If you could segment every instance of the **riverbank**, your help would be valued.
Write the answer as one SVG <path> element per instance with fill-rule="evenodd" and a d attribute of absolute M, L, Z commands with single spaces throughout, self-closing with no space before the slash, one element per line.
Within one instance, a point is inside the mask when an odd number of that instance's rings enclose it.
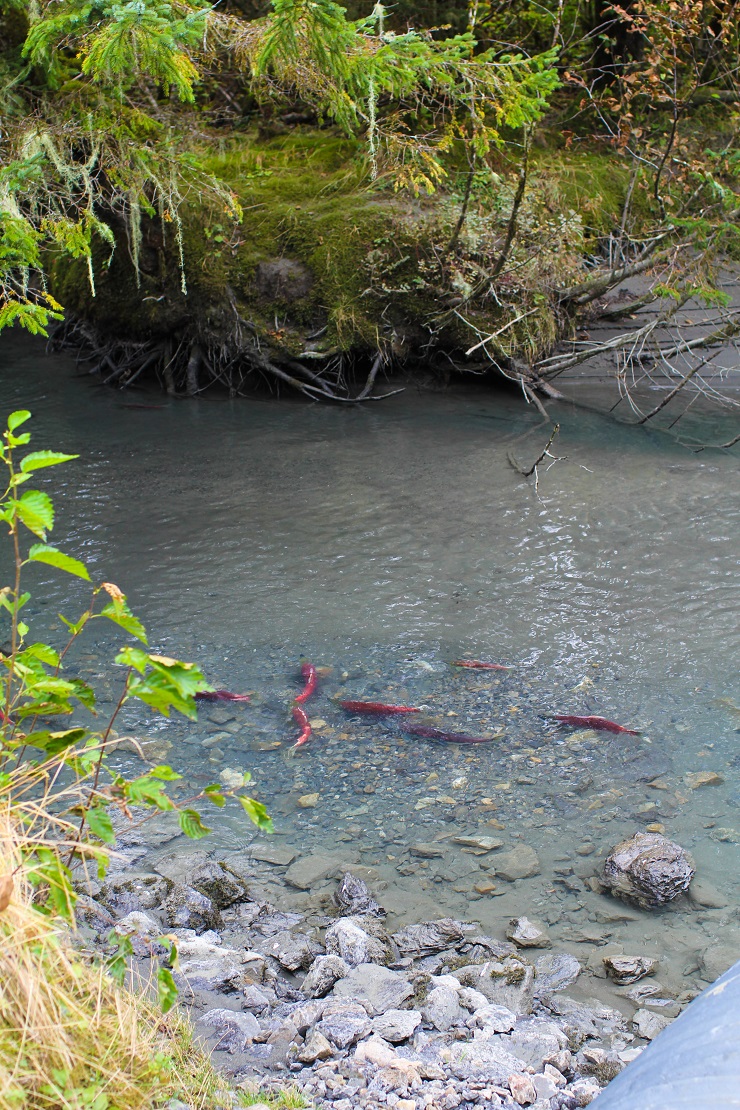
<path fill-rule="evenodd" d="M 475 920 L 438 919 L 397 927 L 382 906 L 383 891 L 372 889 L 373 868 L 347 865 L 353 855 L 336 847 L 306 856 L 284 842 L 260 839 L 248 850 L 225 855 L 167 841 L 166 819 L 157 819 L 155 829 L 119 829 L 118 848 L 123 857 L 103 884 L 83 880 L 78 912 L 85 940 L 95 946 L 111 931 L 131 939 L 141 969 L 162 957 L 161 934 L 176 938 L 178 953 L 175 976 L 198 1038 L 238 1092 L 276 1095 L 295 1084 L 308 1105 L 327 1110 L 474 1110 L 508 1110 L 527 1105 L 539 1110 L 584 1108 L 699 991 L 673 991 L 664 985 L 662 952 L 628 951 L 598 935 L 582 936 L 577 955 L 553 943 L 546 926 L 521 915 L 509 922 L 505 936 L 486 935 Z M 497 875 L 512 882 L 532 871 L 531 849 L 497 855 L 492 836 L 470 835 L 465 851 L 493 856 Z M 614 919 L 640 911 L 604 895 Z M 710 897 L 705 884 L 698 880 L 688 894 L 701 906 Z M 434 845 L 418 847 L 421 855 L 434 856 Z"/>

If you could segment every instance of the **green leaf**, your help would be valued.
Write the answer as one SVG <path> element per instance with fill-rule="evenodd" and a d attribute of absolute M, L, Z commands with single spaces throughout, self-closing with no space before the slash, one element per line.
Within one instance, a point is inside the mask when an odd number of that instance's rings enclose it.
<path fill-rule="evenodd" d="M 268 833 L 272 833 L 274 829 L 272 820 L 269 815 L 265 806 L 252 798 L 245 796 L 238 796 L 238 800 L 245 812 L 253 823 L 261 830 Z"/>
<path fill-rule="evenodd" d="M 59 551 L 54 547 L 43 544 L 33 544 L 29 550 L 28 561 L 39 562 L 53 566 L 85 580 L 90 581 L 90 575 L 84 564 L 80 561 Z"/>
<path fill-rule="evenodd" d="M 113 600 L 102 609 L 99 615 L 110 620 L 145 644 L 147 644 L 147 635 L 146 630 L 142 622 L 132 614 L 125 599 L 126 598 Z"/>
<path fill-rule="evenodd" d="M 225 805 L 225 798 L 222 792 L 222 787 L 218 784 L 212 784 L 204 788 L 203 793 L 211 803 L 215 805 L 219 808 L 223 808 Z"/>
<path fill-rule="evenodd" d="M 79 458 L 79 455 L 72 455 L 55 452 L 48 450 L 40 450 L 42 451 L 31 452 L 20 461 L 20 470 L 25 473 L 36 470 L 56 465 Z"/>
<path fill-rule="evenodd" d="M 86 814 L 87 823 L 91 833 L 107 844 L 113 843 L 115 839 L 112 822 L 110 816 L 106 810 L 102 805 L 96 805 L 88 810 Z"/>
<path fill-rule="evenodd" d="M 54 515 L 53 503 L 48 495 L 38 490 L 27 490 L 18 501 L 16 507 L 18 516 L 26 527 L 44 541 L 46 537 L 46 531 L 53 529 Z"/>
<path fill-rule="evenodd" d="M 149 776 L 160 781 L 174 781 L 179 780 L 183 777 L 176 772 L 168 765 L 157 765 L 148 772 Z"/>
<path fill-rule="evenodd" d="M 178 994 L 178 990 L 172 972 L 167 968 L 161 967 L 158 972 L 157 977 L 158 1001 L 163 1014 L 165 1014 L 173 1007 L 177 1000 Z"/>
<path fill-rule="evenodd" d="M 7 426 L 9 431 L 13 431 L 31 418 L 31 412 L 27 410 L 18 410 L 8 415 Z"/>
<path fill-rule="evenodd" d="M 75 745 L 82 742 L 90 735 L 89 730 L 82 728 L 52 732 L 47 730 L 33 731 L 22 738 L 24 743 L 45 752 L 50 756 L 55 756 Z"/>
<path fill-rule="evenodd" d="M 151 805 L 162 811 L 172 811 L 175 807 L 162 788 L 148 773 L 136 779 L 128 781 L 120 780 L 125 797 L 134 804 Z"/>
<path fill-rule="evenodd" d="M 46 644 L 40 642 L 28 645 L 17 657 L 17 660 L 26 661 L 38 660 L 43 663 L 55 667 L 59 665 L 60 659 L 58 652 Z"/>
<path fill-rule="evenodd" d="M 211 830 L 203 824 L 200 816 L 197 811 L 190 809 L 186 809 L 178 811 L 178 819 L 181 830 L 188 837 L 195 840 L 199 839 L 208 834 Z"/>

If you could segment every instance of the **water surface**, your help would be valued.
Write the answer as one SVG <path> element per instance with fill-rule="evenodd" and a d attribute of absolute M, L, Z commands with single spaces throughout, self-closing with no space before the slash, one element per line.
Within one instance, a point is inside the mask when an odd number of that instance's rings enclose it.
<path fill-rule="evenodd" d="M 736 919 L 740 788 L 737 582 L 740 494 L 736 451 L 693 453 L 658 431 L 617 424 L 605 414 L 564 404 L 549 406 L 562 429 L 553 451 L 561 458 L 540 467 L 538 487 L 511 468 L 508 453 L 530 465 L 546 443 L 549 427 L 518 396 L 467 389 L 451 393 L 413 388 L 380 404 L 333 408 L 293 401 L 184 401 L 108 391 L 81 375 L 67 356 L 46 357 L 38 344 L 5 339 L 0 349 L 2 408 L 30 407 L 35 445 L 80 453 L 79 462 L 50 473 L 46 485 L 58 500 L 57 544 L 88 562 L 94 577 L 119 583 L 160 651 L 199 661 L 216 685 L 255 692 L 253 705 L 226 712 L 205 707 L 196 726 L 130 709 L 120 731 L 170 740 L 169 759 L 195 788 L 227 768 L 253 771 L 259 795 L 273 811 L 280 839 L 305 851 L 343 848 L 376 871 L 384 902 L 403 919 L 446 913 L 478 920 L 497 935 L 515 911 L 546 919 L 555 937 L 586 960 L 591 951 L 583 931 L 610 943 L 659 951 L 667 964 L 660 980 L 678 985 L 702 974 L 700 954 L 712 945 L 738 946 Z M 588 888 L 600 851 L 654 823 L 693 852 L 700 872 L 731 908 L 697 909 L 684 899 L 658 914 L 633 913 L 633 921 L 611 921 L 603 900 Z M 336 707 L 336 695 L 423 704 L 427 720 L 466 732 L 504 735 L 486 747 L 437 746 L 406 735 L 396 723 L 352 718 Z M 496 854 L 472 856 L 450 839 L 471 831 L 536 848 L 542 874 L 478 893 L 495 868 Z M 289 715 L 303 657 L 332 670 L 307 709 L 323 723 L 297 758 L 289 750 L 297 731 Z M 641 730 L 641 737 L 575 736 L 544 719 L 552 712 L 599 713 Z M 61 636 L 55 613 L 74 614 L 67 587 L 54 572 L 35 572 L 34 633 L 48 620 Z M 213 819 L 218 843 L 233 849 L 252 837 L 229 808 Z M 78 667 L 98 675 L 120 637 L 105 633 L 77 658 Z M 720 441 L 733 435 L 728 419 L 696 410 L 693 426 Z M 465 656 L 509 664 L 507 673 L 458 671 L 448 664 Z M 721 774 L 722 784 L 691 790 L 683 776 L 703 769 Z M 418 843 L 440 845 L 440 858 L 410 852 Z M 318 792 L 316 808 L 301 808 L 297 799 Z M 85 592 L 73 584 L 72 595 L 83 608 Z"/>

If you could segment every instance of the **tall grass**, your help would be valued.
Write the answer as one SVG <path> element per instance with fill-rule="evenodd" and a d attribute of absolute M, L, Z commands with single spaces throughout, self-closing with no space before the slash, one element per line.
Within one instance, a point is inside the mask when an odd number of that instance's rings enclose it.
<path fill-rule="evenodd" d="M 73 948 L 67 924 L 38 911 L 24 861 L 23 840 L 7 806 L 0 814 L 0 1110 L 141 1110 L 159 1106 L 176 1096 L 203 1110 L 222 1104 L 223 1086 L 207 1060 L 193 1044 L 188 1024 L 176 1014 L 164 1016 L 143 991 L 135 994 L 116 983 L 99 960 Z"/>

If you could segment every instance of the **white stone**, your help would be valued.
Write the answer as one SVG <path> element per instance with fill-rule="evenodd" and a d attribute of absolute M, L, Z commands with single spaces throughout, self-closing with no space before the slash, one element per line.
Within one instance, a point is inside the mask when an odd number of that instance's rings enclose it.
<path fill-rule="evenodd" d="M 351 967 L 356 967 L 361 964 L 370 962 L 368 958 L 370 938 L 367 933 L 352 922 L 344 918 L 340 918 L 327 929 L 325 936 L 325 943 L 327 954 L 338 956 Z"/>
<path fill-rule="evenodd" d="M 394 1043 L 398 1043 L 411 1037 L 422 1021 L 422 1014 L 416 1010 L 391 1009 L 380 1015 L 373 1020 L 373 1031 L 385 1040 Z"/>
<path fill-rule="evenodd" d="M 424 1020 L 434 1025 L 439 1031 L 444 1032 L 463 1020 L 465 1016 L 458 1002 L 457 992 L 446 986 L 435 986 L 427 995 L 422 1006 L 422 1013 Z"/>
<path fill-rule="evenodd" d="M 638 1035 L 648 1040 L 652 1040 L 670 1024 L 669 1020 L 658 1014 L 645 1009 L 641 1009 L 634 1015 L 633 1022 L 633 1028 Z"/>

